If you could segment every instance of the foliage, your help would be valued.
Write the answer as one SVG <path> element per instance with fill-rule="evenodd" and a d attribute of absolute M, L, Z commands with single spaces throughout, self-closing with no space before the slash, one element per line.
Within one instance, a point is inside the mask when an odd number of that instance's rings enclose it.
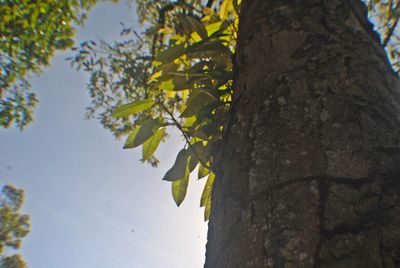
<path fill-rule="evenodd" d="M 400 15 L 400 0 L 367 0 L 363 2 L 365 2 L 368 8 L 369 12 L 369 16 L 372 21 L 375 22 L 376 29 L 379 33 L 381 37 L 381 43 L 385 48 L 387 52 L 389 58 L 392 63 L 393 68 L 399 75 L 400 69 L 400 34 L 398 26 Z"/>
<path fill-rule="evenodd" d="M 45 66 L 49 65 L 50 60 L 57 50 L 63 50 L 72 46 L 75 29 L 73 25 L 83 23 L 87 12 L 98 0 L 63 0 L 59 1 L 47 0 L 30 1 L 26 0 L 5 0 L 0 2 L 0 118 L 0 126 L 8 128 L 13 123 L 21 129 L 33 120 L 32 113 L 38 101 L 34 93 L 30 91 L 30 84 L 26 77 L 31 73 L 39 74 Z"/>
<path fill-rule="evenodd" d="M 215 4 L 216 10 L 203 6 L 202 1 L 196 1 L 175 3 L 149 1 L 138 3 L 142 21 L 158 24 L 147 29 L 143 37 L 128 28 L 123 29 L 122 34 L 130 40 L 113 44 L 86 42 L 74 50 L 79 52 L 70 59 L 72 64 L 89 72 L 91 77 L 88 87 L 94 104 L 89 110 L 89 116 L 94 115 L 97 111 L 104 126 L 118 137 L 128 135 L 124 148 L 133 148 L 143 144 L 143 160 L 155 165 L 159 162 L 153 155 L 161 141 L 165 138 L 167 127 L 178 127 L 184 136 L 186 145 L 179 153 L 175 163 L 163 178 L 172 182 L 172 195 L 179 206 L 185 197 L 190 173 L 199 165 L 201 177 L 214 176 L 210 171 L 211 156 L 210 149 L 220 141 L 231 99 L 232 89 L 232 57 L 234 50 L 238 24 L 238 2 L 223 1 L 221 5 Z M 202 205 L 209 209 L 210 205 L 210 198 L 204 196 Z M 165 12 L 162 19 L 151 20 L 160 12 Z M 204 193 L 209 194 L 210 190 Z"/>
<path fill-rule="evenodd" d="M 29 216 L 27 215 L 21 214 L 20 210 L 24 201 L 24 192 L 11 185 L 7 185 L 3 187 L 0 197 L 0 268 L 12 268 L 27 267 L 21 257 L 17 254 L 9 256 L 5 256 L 5 250 L 10 248 L 14 250 L 20 248 L 22 240 L 29 232 L 30 224 Z"/>
<path fill-rule="evenodd" d="M 23 260 L 22 256 L 18 254 L 14 254 L 14 255 L 3 257 L 5 258 L 0 259 L 0 268 L 24 268 L 28 267 L 24 260 Z"/>
<path fill-rule="evenodd" d="M 138 0 L 139 21 L 146 25 L 144 34 L 138 34 L 129 27 L 124 27 L 121 33 L 125 40 L 114 44 L 87 42 L 75 49 L 79 53 L 70 58 L 72 65 L 89 72 L 91 78 L 87 86 L 93 101 L 88 113 L 89 117 L 98 116 L 104 127 L 114 133 L 117 138 L 127 135 L 124 148 L 128 149 L 143 145 L 143 161 L 156 165 L 158 161 L 153 155 L 158 145 L 167 135 L 166 128 L 177 127 L 185 140 L 185 146 L 178 154 L 174 165 L 168 170 L 163 179 L 171 182 L 173 198 L 179 207 L 185 197 L 190 175 L 198 166 L 198 179 L 207 178 L 200 205 L 205 207 L 205 219 L 208 219 L 211 203 L 210 194 L 215 178 L 215 158 L 223 136 L 231 107 L 231 98 L 233 91 L 233 62 L 237 35 L 240 0 L 208 1 L 193 0 L 166 1 Z M 395 28 L 398 18 L 398 1 L 366 1 L 372 15 L 382 36 L 392 60 L 394 69 L 398 68 L 398 57 L 395 51 L 399 45 L 395 29 L 391 34 L 388 29 Z"/>

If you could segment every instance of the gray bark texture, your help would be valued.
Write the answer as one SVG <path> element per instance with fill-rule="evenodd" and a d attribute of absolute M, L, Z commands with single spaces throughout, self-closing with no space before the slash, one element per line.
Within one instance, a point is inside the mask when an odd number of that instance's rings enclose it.
<path fill-rule="evenodd" d="M 392 71 L 378 37 L 368 22 L 365 8 L 360 0 L 243 0 L 236 57 L 235 89 L 230 121 L 216 161 L 218 169 L 212 196 L 212 205 L 205 268 L 227 267 L 400 267 L 400 89 L 397 75 Z"/>

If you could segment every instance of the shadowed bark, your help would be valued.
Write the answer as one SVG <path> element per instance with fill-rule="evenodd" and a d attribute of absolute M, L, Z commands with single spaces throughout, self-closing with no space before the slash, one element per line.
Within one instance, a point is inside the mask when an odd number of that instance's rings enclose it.
<path fill-rule="evenodd" d="M 363 5 L 358 0 L 281 0 L 243 0 L 236 59 L 234 103 L 223 143 L 217 157 L 217 176 L 212 195 L 212 206 L 205 267 L 400 267 L 400 88 L 397 75 L 392 71 L 377 35 L 373 32 Z"/>

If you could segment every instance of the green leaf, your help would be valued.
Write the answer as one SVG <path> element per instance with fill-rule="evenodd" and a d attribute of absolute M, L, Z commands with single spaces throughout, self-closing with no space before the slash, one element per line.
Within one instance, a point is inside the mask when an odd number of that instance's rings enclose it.
<path fill-rule="evenodd" d="M 204 219 L 205 221 L 209 220 L 211 209 L 211 194 L 213 186 L 213 184 L 215 180 L 215 175 L 214 173 L 210 173 L 210 174 L 204 187 L 204 189 L 201 198 L 200 205 L 201 207 L 205 207 L 204 212 Z"/>
<path fill-rule="evenodd" d="M 202 207 L 206 206 L 207 202 L 207 201 L 211 199 L 211 193 L 213 185 L 215 179 L 215 175 L 214 173 L 210 173 L 210 175 L 209 175 L 206 183 L 203 190 L 201 198 L 200 205 Z"/>
<path fill-rule="evenodd" d="M 198 171 L 198 179 L 204 178 L 206 176 L 210 173 L 210 170 L 205 167 L 204 166 L 200 164 Z"/>
<path fill-rule="evenodd" d="M 192 157 L 199 161 L 200 162 L 208 162 L 209 154 L 209 145 L 208 147 L 206 142 L 205 144 L 201 141 L 195 143 L 191 146 L 192 148 L 196 153 L 195 155 L 194 152 L 191 152 Z M 199 157 L 200 159 L 197 158 Z"/>
<path fill-rule="evenodd" d="M 151 157 L 154 153 L 155 152 L 164 136 L 165 132 L 165 128 L 159 128 L 161 129 L 157 130 L 155 134 L 143 144 L 143 150 L 142 152 L 143 156 L 143 160 L 147 160 L 151 158 Z"/>
<path fill-rule="evenodd" d="M 139 126 L 138 128 L 136 128 L 131 132 L 126 140 L 125 145 L 124 143 L 123 149 L 128 149 L 136 147 L 134 145 L 134 141 L 138 132 L 140 128 Z"/>
<path fill-rule="evenodd" d="M 191 172 L 196 168 L 199 162 L 197 157 L 193 154 L 190 157 L 188 163 L 190 173 Z"/>
<path fill-rule="evenodd" d="M 233 0 L 233 3 L 234 9 L 236 13 L 237 14 L 241 13 L 240 12 L 240 8 L 241 2 L 240 0 Z"/>
<path fill-rule="evenodd" d="M 189 173 L 188 169 L 184 177 L 185 178 L 179 179 L 181 180 L 176 180 L 172 182 L 172 194 L 175 201 L 178 207 L 182 203 L 186 195 L 189 181 Z"/>
<path fill-rule="evenodd" d="M 204 214 L 204 221 L 208 221 L 210 217 L 211 209 L 211 199 L 208 199 L 205 205 Z"/>
<path fill-rule="evenodd" d="M 204 25 L 198 20 L 197 19 L 190 16 L 180 15 L 177 16 L 177 17 L 187 31 L 190 33 L 194 31 L 203 39 L 207 39 L 208 35 L 207 36 L 207 31 Z"/>
<path fill-rule="evenodd" d="M 169 62 L 174 60 L 185 54 L 185 49 L 183 44 L 179 44 L 179 45 L 174 46 L 167 48 L 167 49 L 160 52 L 155 59 L 155 61 L 165 62 Z"/>
<path fill-rule="evenodd" d="M 215 58 L 213 57 L 221 56 L 226 58 L 231 59 L 232 52 L 229 49 L 229 48 L 224 45 L 221 40 L 206 40 L 194 44 L 186 49 L 186 53 L 189 59 L 201 58 Z"/>
<path fill-rule="evenodd" d="M 174 86 L 173 79 L 170 79 L 166 81 L 162 81 L 159 86 L 159 89 L 162 90 L 166 90 L 170 91 L 174 90 Z"/>
<path fill-rule="evenodd" d="M 224 0 L 221 5 L 220 8 L 219 13 L 219 17 L 220 15 L 221 20 L 225 20 L 228 17 L 230 9 L 234 7 L 233 6 L 232 0 Z"/>
<path fill-rule="evenodd" d="M 126 117 L 132 115 L 134 115 L 138 113 L 146 110 L 150 108 L 155 104 L 155 100 L 146 99 L 148 100 L 144 100 L 135 102 L 128 104 L 126 104 L 116 108 L 112 113 L 112 116 L 117 118 L 122 117 Z"/>
<path fill-rule="evenodd" d="M 182 149 L 178 154 L 174 164 L 170 170 L 169 169 L 165 175 L 164 174 L 163 180 L 170 181 L 176 181 L 181 179 L 185 177 L 187 167 L 188 159 L 190 155 L 186 149 Z"/>
<path fill-rule="evenodd" d="M 148 121 L 140 127 L 138 132 L 133 141 L 133 147 L 136 147 L 142 144 L 152 137 L 154 135 L 161 125 L 161 124 L 159 119 L 152 119 Z"/>
<path fill-rule="evenodd" d="M 193 91 L 188 99 L 186 104 L 186 108 L 179 117 L 191 117 L 197 115 L 202 108 L 208 104 L 212 102 L 216 102 L 218 100 L 213 96 L 203 91 L 197 90 L 198 91 Z"/>
<path fill-rule="evenodd" d="M 196 168 L 199 163 L 199 162 L 203 161 L 202 156 L 202 155 L 205 150 L 205 146 L 204 148 L 203 142 L 199 141 L 191 145 L 187 150 L 190 155 L 189 162 L 189 171 L 191 172 Z M 201 159 L 198 158 L 200 157 Z"/>
<path fill-rule="evenodd" d="M 172 73 L 167 73 L 160 77 L 160 81 L 162 81 L 160 84 L 159 88 L 162 90 L 170 90 L 177 91 L 184 90 L 188 89 L 192 87 L 192 85 L 189 85 L 186 76 L 186 74 L 182 73 L 174 73 L 170 72 Z M 163 82 L 167 82 L 165 83 L 163 85 Z"/>
<path fill-rule="evenodd" d="M 213 23 L 206 26 L 206 28 L 208 36 L 210 36 L 216 32 L 218 32 L 221 28 L 222 21 L 218 21 L 218 22 Z"/>

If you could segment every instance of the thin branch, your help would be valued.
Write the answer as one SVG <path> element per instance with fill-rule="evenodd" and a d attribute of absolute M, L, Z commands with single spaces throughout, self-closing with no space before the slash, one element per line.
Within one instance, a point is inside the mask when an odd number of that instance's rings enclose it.
<path fill-rule="evenodd" d="M 393 24 L 388 31 L 388 32 L 383 42 L 383 47 L 386 47 L 388 44 L 398 24 L 399 20 L 399 15 L 398 11 L 400 7 L 400 2 L 397 2 L 396 6 L 394 8 L 396 12 L 395 22 Z"/>
<path fill-rule="evenodd" d="M 190 140 L 186 133 L 180 124 L 176 119 L 174 116 L 163 103 L 158 103 L 165 111 L 171 118 L 175 125 L 180 131 L 184 137 L 188 145 L 191 149 L 195 155 L 198 159 L 202 166 L 210 170 L 211 170 L 211 167 L 208 165 L 201 159 L 199 155 L 190 142 Z"/>
<path fill-rule="evenodd" d="M 398 16 L 390 29 L 389 29 L 388 33 L 383 42 L 383 47 L 386 47 L 390 40 L 393 34 L 395 29 L 397 26 L 399 21 L 399 17 Z"/>
<path fill-rule="evenodd" d="M 213 4 L 214 0 L 208 0 L 208 1 L 206 5 L 207 8 L 211 8 Z"/>

